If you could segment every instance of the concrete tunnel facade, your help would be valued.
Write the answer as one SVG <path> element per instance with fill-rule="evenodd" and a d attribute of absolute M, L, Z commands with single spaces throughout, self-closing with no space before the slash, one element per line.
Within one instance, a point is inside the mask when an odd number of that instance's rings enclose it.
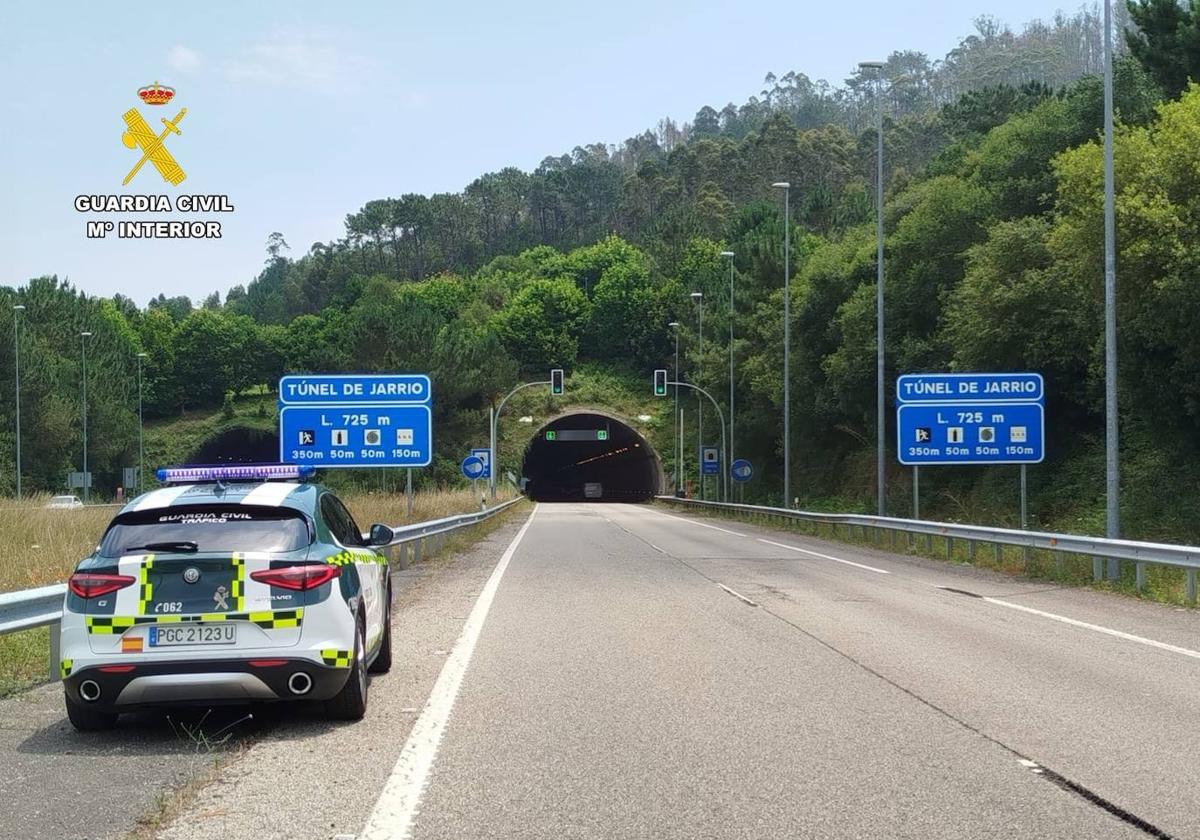
<path fill-rule="evenodd" d="M 659 455 L 644 437 L 628 422 L 620 417 L 593 409 L 569 411 L 552 419 L 538 429 L 525 451 L 522 467 L 526 495 L 537 501 L 595 501 L 644 502 L 665 491 L 664 471 Z"/>

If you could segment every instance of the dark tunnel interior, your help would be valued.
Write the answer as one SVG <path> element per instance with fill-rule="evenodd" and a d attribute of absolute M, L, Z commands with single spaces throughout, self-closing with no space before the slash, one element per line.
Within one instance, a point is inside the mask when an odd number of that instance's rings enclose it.
<path fill-rule="evenodd" d="M 276 432 L 235 426 L 207 440 L 193 453 L 188 462 L 198 464 L 249 463 L 272 463 L 278 461 L 280 456 L 279 436 Z"/>
<path fill-rule="evenodd" d="M 654 450 L 640 434 L 624 423 L 600 414 L 583 412 L 559 418 L 540 429 L 527 447 L 522 467 L 526 494 L 536 501 L 599 501 L 640 502 L 649 500 L 660 491 L 662 484 L 661 468 Z"/>

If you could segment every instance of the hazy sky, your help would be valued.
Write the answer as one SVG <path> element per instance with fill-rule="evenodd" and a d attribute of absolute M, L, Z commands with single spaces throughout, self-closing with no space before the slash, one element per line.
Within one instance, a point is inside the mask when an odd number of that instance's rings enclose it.
<path fill-rule="evenodd" d="M 607 2 L 245 2 L 76 4 L 0 1 L 0 285 L 20 285 L 33 275 L 59 274 L 90 294 L 125 293 L 141 304 L 160 291 L 198 297 L 251 281 L 263 264 L 266 235 L 281 230 L 297 255 L 343 233 L 343 217 L 370 199 L 410 192 L 458 191 L 479 174 L 508 165 L 531 169 L 544 157 L 590 142 L 618 142 L 668 116 L 687 121 L 702 104 L 741 103 L 761 89 L 762 76 L 794 69 L 839 84 L 860 60 L 914 48 L 938 59 L 970 30 L 977 14 L 990 13 L 1016 27 L 1063 5 L 1045 0 L 862 0 L 856 3 L 767 0 L 753 2 L 614 0 Z M 221 215 L 224 237 L 215 241 L 87 240 L 84 216 L 72 207 L 76 194 L 227 194 L 237 211 Z M 182 106 L 189 112 L 166 146 L 188 175 L 178 189 L 167 185 L 148 164 L 125 189 L 120 182 L 141 154 L 121 145 L 122 113 L 136 105 L 155 129 Z M 141 107 L 135 91 L 156 79 L 175 88 L 177 98 L 164 108 Z M 210 215 L 135 214 L 90 219 L 217 218 Z"/>

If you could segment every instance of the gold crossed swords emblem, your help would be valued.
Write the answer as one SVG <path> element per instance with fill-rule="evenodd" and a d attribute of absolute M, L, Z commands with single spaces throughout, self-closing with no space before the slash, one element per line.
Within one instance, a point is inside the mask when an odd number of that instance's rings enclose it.
<path fill-rule="evenodd" d="M 126 176 L 122 185 L 127 185 L 148 159 L 166 182 L 176 186 L 186 178 L 186 174 L 164 146 L 164 142 L 169 133 L 181 134 L 178 125 L 187 113 L 187 108 L 182 108 L 172 121 L 163 117 L 161 121 L 165 127 L 161 134 L 156 136 L 137 110 L 132 108 L 122 116 L 128 128 L 122 135 L 122 142 L 129 150 L 139 146 L 142 151 L 142 157 Z"/>

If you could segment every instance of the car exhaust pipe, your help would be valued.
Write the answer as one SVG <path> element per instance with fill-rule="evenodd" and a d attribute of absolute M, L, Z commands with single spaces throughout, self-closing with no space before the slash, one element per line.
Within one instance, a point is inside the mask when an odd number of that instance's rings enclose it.
<path fill-rule="evenodd" d="M 289 678 L 287 684 L 289 689 L 294 695 L 301 696 L 307 694 L 312 688 L 313 683 L 311 677 L 306 673 L 302 671 L 294 672 Z"/>
<path fill-rule="evenodd" d="M 78 692 L 81 698 L 87 702 L 95 702 L 100 699 L 102 691 L 98 683 L 93 680 L 86 680 L 79 684 Z"/>

